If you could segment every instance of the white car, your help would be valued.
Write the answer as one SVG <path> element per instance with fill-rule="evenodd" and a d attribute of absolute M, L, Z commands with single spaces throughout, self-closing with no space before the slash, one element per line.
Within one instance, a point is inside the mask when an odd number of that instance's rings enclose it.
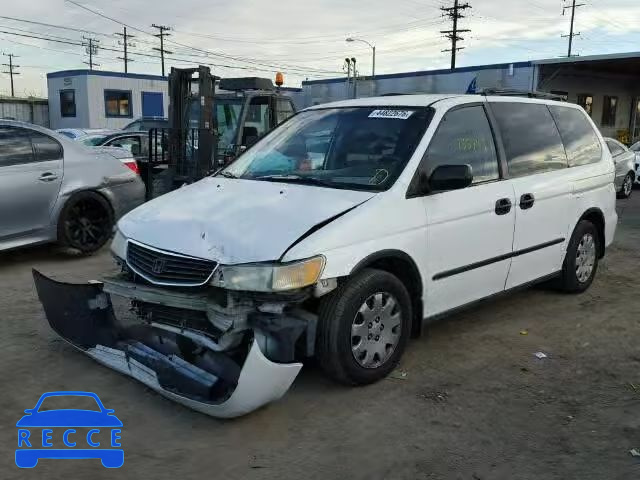
<path fill-rule="evenodd" d="M 417 95 L 359 99 L 315 106 L 298 114 L 264 137 L 222 172 L 147 203 L 121 219 L 111 249 L 123 273 L 88 285 L 61 284 L 36 273 L 36 286 L 52 328 L 99 362 L 133 377 L 165 396 L 212 416 L 239 416 L 284 395 L 307 358 L 313 355 L 329 376 L 350 386 L 380 381 L 397 366 L 411 335 L 442 314 L 510 290 L 553 278 L 565 292 L 581 293 L 589 287 L 616 229 L 614 162 L 600 133 L 580 106 L 540 99 L 462 95 Z M 141 323 L 134 330 L 117 323 L 105 294 L 128 298 Z"/>
<path fill-rule="evenodd" d="M 640 141 L 639 141 L 635 143 L 630 147 L 630 150 L 634 152 L 636 157 L 635 162 L 635 168 L 636 172 L 635 181 L 636 184 L 640 184 Z"/>

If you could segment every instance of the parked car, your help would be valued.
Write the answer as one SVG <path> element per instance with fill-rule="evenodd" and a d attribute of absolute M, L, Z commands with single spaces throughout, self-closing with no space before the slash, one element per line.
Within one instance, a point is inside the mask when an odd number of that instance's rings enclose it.
<path fill-rule="evenodd" d="M 633 189 L 633 185 L 636 180 L 636 157 L 634 152 L 620 142 L 612 138 L 605 138 L 606 143 L 614 161 L 616 170 L 615 183 L 617 194 L 619 198 L 628 198 L 631 194 Z"/>
<path fill-rule="evenodd" d="M 89 147 L 98 145 L 105 138 L 119 131 L 115 131 L 107 130 L 100 133 L 94 133 L 86 135 L 82 137 L 77 138 L 77 140 L 84 145 Z"/>
<path fill-rule="evenodd" d="M 124 127 L 123 130 L 129 132 L 135 132 L 139 131 L 143 132 L 147 132 L 151 129 L 157 128 L 160 129 L 165 129 L 169 127 L 169 123 L 167 118 L 161 117 L 156 117 L 152 116 L 150 117 L 141 117 L 133 121 Z"/>
<path fill-rule="evenodd" d="M 635 169 L 636 173 L 635 177 L 635 184 L 636 184 L 640 185 L 640 141 L 639 141 L 635 143 L 630 147 L 630 150 L 634 152 L 636 157 L 635 162 Z"/>
<path fill-rule="evenodd" d="M 106 133 L 111 131 L 107 129 L 88 129 L 66 128 L 58 129 L 57 128 L 56 132 L 74 140 L 78 140 L 90 135 Z"/>
<path fill-rule="evenodd" d="M 144 186 L 141 179 L 112 154 L 90 149 L 60 134 L 42 127 L 20 122 L 0 121 L 0 250 L 38 243 L 55 242 L 88 253 L 99 249 L 111 236 L 115 222 L 121 216 L 144 201 Z"/>
<path fill-rule="evenodd" d="M 589 288 L 616 228 L 614 165 L 606 143 L 587 114 L 579 106 L 549 100 L 475 95 L 414 95 L 357 99 L 312 107 L 287 120 L 218 174 L 153 200 L 120 219 L 111 249 L 123 274 L 88 286 L 59 283 L 35 273 L 36 288 L 52 328 L 98 361 L 139 380 L 169 398 L 210 415 L 228 417 L 240 415 L 283 396 L 307 358 L 313 355 L 329 376 L 348 385 L 367 384 L 382 379 L 396 367 L 412 334 L 443 314 L 506 291 L 551 279 L 564 291 L 578 294 Z M 133 301 L 140 324 L 130 331 L 112 322 L 110 312 L 86 310 L 87 300 L 106 292 Z M 91 333 L 84 328 L 88 317 L 100 314 L 102 330 Z"/>

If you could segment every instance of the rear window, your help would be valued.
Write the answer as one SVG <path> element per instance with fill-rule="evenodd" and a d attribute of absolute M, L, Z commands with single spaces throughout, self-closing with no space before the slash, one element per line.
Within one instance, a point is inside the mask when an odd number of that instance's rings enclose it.
<path fill-rule="evenodd" d="M 58 160 L 63 158 L 63 153 L 61 145 L 57 141 L 42 133 L 33 131 L 31 134 L 31 140 L 35 148 L 37 161 L 45 161 Z"/>
<path fill-rule="evenodd" d="M 534 103 L 512 103 L 494 102 L 491 106 L 502 134 L 510 177 L 517 177 L 536 174 L 561 169 L 568 167 L 567 159 L 561 138 L 553 118 L 546 105 Z"/>
<path fill-rule="evenodd" d="M 597 163 L 601 157 L 601 147 L 600 142 L 594 130 L 589 122 L 585 117 L 584 113 L 577 109 L 555 106 L 551 106 L 550 110 L 555 120 L 566 150 L 569 166 L 576 166 Z"/>

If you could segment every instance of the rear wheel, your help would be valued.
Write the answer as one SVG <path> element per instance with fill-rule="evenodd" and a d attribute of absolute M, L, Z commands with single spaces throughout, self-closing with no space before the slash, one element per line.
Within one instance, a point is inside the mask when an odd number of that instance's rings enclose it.
<path fill-rule="evenodd" d="M 395 368 L 406 346 L 410 334 L 412 313 L 409 294 L 400 280 L 388 272 L 372 269 L 365 269 L 358 273 L 343 285 L 322 300 L 319 313 L 317 357 L 320 365 L 329 376 L 343 383 L 355 385 L 372 383 L 385 377 Z"/>
<path fill-rule="evenodd" d="M 633 174 L 628 173 L 624 179 L 620 190 L 618 193 L 618 198 L 629 198 L 633 190 L 633 185 L 634 181 Z"/>
<path fill-rule="evenodd" d="M 75 249 L 83 253 L 92 253 L 101 248 L 111 236 L 114 223 L 114 217 L 109 203 L 99 194 L 92 192 L 82 192 L 71 197 L 61 212 L 58 225 L 58 242 L 63 246 Z"/>
<path fill-rule="evenodd" d="M 575 229 L 570 240 L 563 265 L 562 275 L 560 279 L 560 286 L 562 290 L 572 293 L 580 293 L 586 290 L 591 284 L 595 276 L 598 265 L 598 255 L 601 239 L 595 226 L 590 222 L 586 220 L 582 220 L 578 224 Z"/>

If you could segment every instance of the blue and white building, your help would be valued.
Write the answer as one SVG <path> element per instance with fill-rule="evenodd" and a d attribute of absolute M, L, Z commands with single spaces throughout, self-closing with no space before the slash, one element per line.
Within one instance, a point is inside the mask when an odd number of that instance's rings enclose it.
<path fill-rule="evenodd" d="M 89 70 L 67 70 L 47 74 L 49 109 L 49 123 L 51 129 L 68 128 L 97 128 L 120 129 L 135 119 L 144 116 L 168 117 L 168 77 L 142 74 Z"/>

